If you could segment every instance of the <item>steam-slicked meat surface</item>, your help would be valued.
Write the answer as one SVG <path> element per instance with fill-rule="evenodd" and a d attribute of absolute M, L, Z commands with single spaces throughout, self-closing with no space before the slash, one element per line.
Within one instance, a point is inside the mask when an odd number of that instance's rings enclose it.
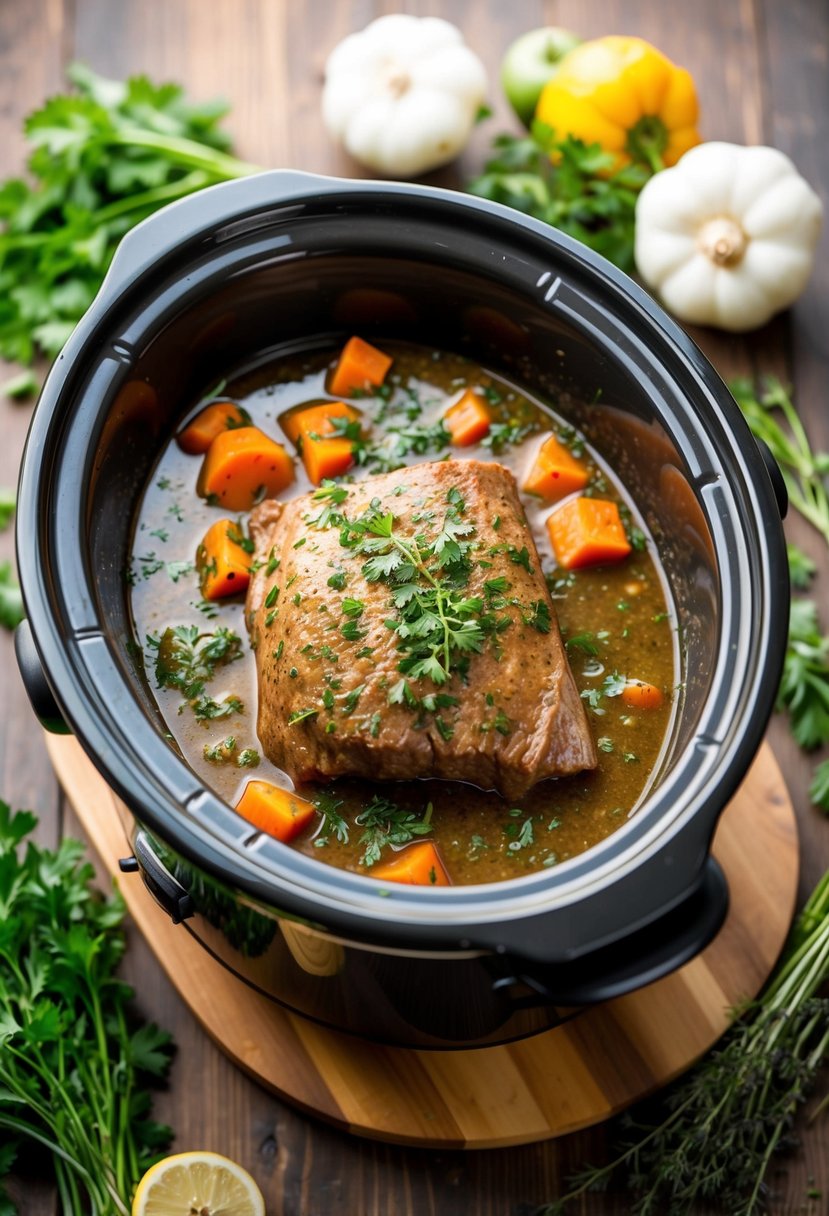
<path fill-rule="evenodd" d="M 268 758 L 298 782 L 355 774 L 376 781 L 432 777 L 468 781 L 515 799 L 544 779 L 596 767 L 595 747 L 561 640 L 552 603 L 512 474 L 499 464 L 460 460 L 421 464 L 354 483 L 340 504 L 306 495 L 286 503 L 264 502 L 250 517 L 257 567 L 246 603 L 258 669 L 260 741 Z M 428 572 L 441 587 L 448 570 L 474 628 L 460 631 L 461 648 L 439 651 L 438 660 L 450 674 L 442 684 L 399 668 L 413 662 L 411 633 L 399 628 L 407 613 L 399 604 L 420 591 L 426 603 L 433 588 Z M 371 580 L 364 569 L 373 551 L 357 543 L 358 531 L 345 532 L 351 547 L 342 544 L 344 521 L 390 516 L 395 539 L 425 555 L 424 568 L 414 572 L 399 595 L 400 570 Z M 439 566 L 440 534 L 459 540 L 463 557 L 457 565 Z M 379 538 L 373 552 L 394 551 L 394 543 Z M 464 650 L 464 635 L 473 642 L 476 629 L 479 646 Z"/>

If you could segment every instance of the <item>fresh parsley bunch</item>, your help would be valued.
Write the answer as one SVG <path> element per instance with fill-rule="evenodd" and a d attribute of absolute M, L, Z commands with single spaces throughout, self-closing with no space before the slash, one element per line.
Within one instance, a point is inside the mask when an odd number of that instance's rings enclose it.
<path fill-rule="evenodd" d="M 13 812 L 0 801 L 0 1177 L 9 1172 L 19 1145 L 29 1141 L 50 1151 L 62 1211 L 77 1216 L 128 1216 L 130 1196 L 140 1176 L 169 1142 L 171 1131 L 151 1119 L 149 1083 L 165 1075 L 171 1056 L 170 1037 L 155 1026 L 138 1021 L 131 1008 L 132 991 L 116 975 L 126 945 L 122 925 L 125 909 L 118 894 L 105 899 L 92 888 L 94 872 L 79 841 L 65 839 L 55 853 L 27 841 L 37 822 L 29 812 Z M 0 1214 L 8 1216 L 16 1210 L 0 1183 Z"/>
<path fill-rule="evenodd" d="M 570 135 L 560 140 L 549 126 L 535 121 L 529 134 L 521 137 L 505 134 L 496 137 L 493 144 L 493 155 L 485 166 L 484 173 L 471 181 L 467 189 L 475 195 L 510 206 L 543 221 L 581 241 L 626 271 L 633 269 L 635 204 L 638 194 L 653 172 L 647 166 L 635 163 L 613 173 L 614 157 L 603 150 L 599 144 L 588 145 Z"/>
<path fill-rule="evenodd" d="M 155 85 L 142 75 L 120 82 L 101 78 L 83 65 L 75 64 L 67 72 L 78 93 L 53 97 L 25 121 L 25 133 L 32 150 L 27 164 L 32 180 L 10 179 L 0 187 L 0 357 L 29 365 L 37 352 L 56 355 L 97 292 L 120 239 L 133 226 L 167 203 L 210 185 L 258 171 L 227 154 L 228 138 L 216 125 L 228 108 L 221 101 L 195 105 L 186 101 L 179 85 Z"/>

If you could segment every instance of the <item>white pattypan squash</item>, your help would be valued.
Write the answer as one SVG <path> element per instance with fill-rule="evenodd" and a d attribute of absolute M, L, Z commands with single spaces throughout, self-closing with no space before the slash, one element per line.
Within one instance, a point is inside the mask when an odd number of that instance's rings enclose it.
<path fill-rule="evenodd" d="M 686 321 L 739 332 L 759 327 L 795 300 L 807 284 L 822 223 L 823 208 L 819 198 L 783 153 L 768 147 L 747 147 L 712 141 L 689 150 L 674 167 L 658 173 L 646 183 L 637 201 L 635 225 L 635 263 L 642 278 L 676 316 Z"/>
<path fill-rule="evenodd" d="M 395 177 L 416 176 L 454 159 L 465 146 L 486 93 L 487 81 L 482 63 L 464 43 L 459 29 L 440 18 L 392 14 L 373 21 L 363 31 L 346 37 L 328 57 L 322 103 L 324 121 L 328 130 L 354 158 L 380 174 Z"/>

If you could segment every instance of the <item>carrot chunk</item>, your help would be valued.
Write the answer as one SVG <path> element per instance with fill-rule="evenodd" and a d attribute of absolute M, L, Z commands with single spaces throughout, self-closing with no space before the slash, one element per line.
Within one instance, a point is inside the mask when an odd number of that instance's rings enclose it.
<path fill-rule="evenodd" d="M 250 558 L 241 545 L 243 535 L 238 524 L 229 519 L 222 519 L 213 524 L 206 533 L 197 550 L 196 564 L 200 577 L 201 594 L 207 600 L 216 600 L 243 592 L 247 589 L 250 577 Z"/>
<path fill-rule="evenodd" d="M 619 561 L 628 556 L 631 551 L 616 504 L 610 501 L 581 496 L 570 500 L 549 516 L 546 524 L 558 564 L 567 569 Z"/>
<path fill-rule="evenodd" d="M 204 454 L 215 437 L 224 430 L 247 426 L 250 422 L 249 417 L 241 407 L 230 401 L 223 401 L 213 403 L 200 412 L 177 436 L 177 441 L 180 448 L 188 454 Z"/>
<path fill-rule="evenodd" d="M 302 450 L 302 459 L 310 481 L 315 485 L 320 485 L 324 479 L 331 479 L 341 476 L 355 464 L 354 447 L 352 440 L 340 437 L 330 438 L 318 438 L 309 436 L 304 439 Z"/>
<path fill-rule="evenodd" d="M 374 866 L 370 872 L 371 876 L 377 879 L 413 885 L 426 885 L 439 886 L 450 885 L 449 876 L 441 860 L 435 845 L 428 840 L 408 846 L 396 855 L 394 859 L 382 865 Z"/>
<path fill-rule="evenodd" d="M 202 496 L 214 499 L 218 504 L 232 511 L 248 511 L 263 497 L 273 496 L 288 486 L 294 479 L 293 461 L 282 446 L 255 427 L 249 426 L 221 432 L 212 442 L 205 456 L 198 483 L 198 491 Z"/>
<path fill-rule="evenodd" d="M 299 444 L 301 438 L 309 434 L 315 434 L 321 437 L 326 437 L 336 433 L 335 419 L 346 419 L 353 422 L 361 422 L 361 414 L 356 408 L 342 401 L 336 401 L 307 406 L 295 407 L 280 416 L 279 423 L 288 439 L 295 445 Z"/>
<path fill-rule="evenodd" d="M 338 432 L 343 420 L 349 424 L 360 424 L 361 418 L 360 412 L 344 402 L 325 402 L 318 405 L 291 410 L 279 420 L 286 435 L 298 448 L 310 480 L 318 486 L 323 479 L 341 476 L 355 463 L 353 446 L 355 441 Z"/>
<path fill-rule="evenodd" d="M 329 381 L 329 390 L 333 396 L 349 396 L 354 390 L 367 391 L 382 384 L 393 361 L 392 358 L 355 335 L 345 344 L 337 365 Z"/>
<path fill-rule="evenodd" d="M 295 837 L 309 824 L 315 813 L 315 805 L 293 793 L 262 780 L 253 780 L 248 782 L 235 808 L 238 813 L 255 827 L 287 843 Z"/>
<path fill-rule="evenodd" d="M 628 680 L 620 694 L 620 698 L 624 704 L 631 708 L 650 710 L 658 709 L 662 706 L 664 699 L 662 691 L 657 686 L 641 680 Z"/>
<path fill-rule="evenodd" d="M 550 502 L 558 501 L 572 493 L 584 489 L 589 479 L 588 471 L 555 436 L 550 436 L 542 445 L 524 483 L 523 489 Z"/>
<path fill-rule="evenodd" d="M 490 429 L 492 420 L 488 408 L 480 396 L 471 389 L 467 389 L 458 401 L 447 410 L 443 418 L 444 424 L 451 436 L 452 444 L 459 446 L 469 446 L 477 443 L 487 435 Z"/>

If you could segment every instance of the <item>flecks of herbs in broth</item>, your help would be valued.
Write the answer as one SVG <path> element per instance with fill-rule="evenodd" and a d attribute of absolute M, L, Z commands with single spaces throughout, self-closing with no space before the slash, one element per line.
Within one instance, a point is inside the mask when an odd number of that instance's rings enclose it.
<path fill-rule="evenodd" d="M 506 382 L 460 356 L 385 343 L 395 360 L 382 394 L 355 401 L 372 427 L 368 443 L 386 443 L 392 455 L 398 432 L 414 450 L 398 463 L 412 464 L 445 456 L 498 459 L 515 473 L 519 486 L 543 434 L 552 431 L 588 464 L 592 474 L 588 493 L 618 502 L 635 548 L 623 563 L 568 572 L 556 567 L 544 522 L 552 507 L 521 494 L 548 580 L 573 673 L 586 704 L 599 755 L 597 771 L 542 783 L 513 806 L 498 795 L 458 783 L 425 780 L 381 785 L 341 778 L 322 788 L 301 790 L 322 808 L 311 830 L 295 841 L 293 846 L 324 862 L 370 875 L 369 861 L 380 845 L 386 861 L 395 847 L 387 838 L 389 814 L 378 816 L 379 829 L 354 821 L 374 797 L 393 802 L 391 826 L 410 811 L 421 822 L 430 804 L 428 837 L 436 842 L 454 883 L 498 881 L 560 863 L 592 847 L 622 825 L 643 795 L 661 750 L 672 710 L 670 697 L 660 709 L 628 709 L 617 694 L 621 677 L 641 679 L 670 691 L 677 681 L 676 621 L 631 503 L 611 472 L 581 438 L 560 418 Z M 172 439 L 162 454 L 140 506 L 129 575 L 134 621 L 151 685 L 156 685 L 157 640 L 170 625 L 190 627 L 190 636 L 231 629 L 241 641 L 220 647 L 195 674 L 210 675 L 201 691 L 180 686 L 158 688 L 155 694 L 172 738 L 198 774 L 233 805 L 252 775 L 291 789 L 291 780 L 262 756 L 256 733 L 256 669 L 247 639 L 242 598 L 211 603 L 202 600 L 195 565 L 195 551 L 208 527 L 227 512 L 200 499 L 195 488 L 202 458 L 184 454 Z M 323 384 L 333 354 L 316 352 L 303 358 L 285 358 L 224 388 L 221 395 L 242 405 L 255 425 L 287 445 L 277 419 L 291 407 L 330 398 Z M 485 446 L 436 449 L 428 439 L 451 401 L 467 386 L 482 390 L 497 421 Z M 295 482 L 283 493 L 286 499 L 313 490 L 298 459 Z M 353 469 L 346 481 L 383 469 Z"/>

